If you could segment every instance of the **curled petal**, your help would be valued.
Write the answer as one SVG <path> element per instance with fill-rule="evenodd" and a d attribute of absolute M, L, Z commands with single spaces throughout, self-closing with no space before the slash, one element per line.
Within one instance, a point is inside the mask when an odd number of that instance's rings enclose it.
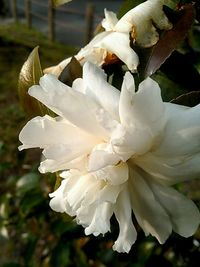
<path fill-rule="evenodd" d="M 101 47 L 105 49 L 109 52 L 114 54 L 123 62 L 127 65 L 128 69 L 132 71 L 133 72 L 135 72 L 139 63 L 139 59 L 137 54 L 136 53 L 130 46 L 130 41 L 129 34 L 118 32 L 112 32 L 104 38 L 99 45 Z"/>
<path fill-rule="evenodd" d="M 132 9 L 123 16 L 118 22 L 115 26 L 115 31 L 126 32 L 132 32 L 133 37 L 140 46 L 147 47 L 153 46 L 159 39 L 159 35 L 154 25 L 156 25 L 158 29 L 163 29 L 168 30 L 172 28 L 172 24 L 170 23 L 163 10 L 163 1 L 159 0 L 148 0 Z"/>
<path fill-rule="evenodd" d="M 92 115 L 97 113 L 100 107 L 97 103 L 93 101 L 85 95 L 72 89 L 58 80 L 55 76 L 48 74 L 50 75 L 44 75 L 40 80 L 40 86 L 32 86 L 29 90 L 29 94 L 37 99 L 52 110 L 57 114 L 69 121 L 73 124 L 91 134 L 91 133 L 97 136 L 105 138 L 105 133 L 99 125 L 96 119 L 96 117 Z"/>
<path fill-rule="evenodd" d="M 165 133 L 160 141 L 159 146 L 155 147 L 153 153 L 157 155 L 162 157 L 164 156 L 168 157 L 175 156 L 189 156 L 200 152 L 200 118 L 199 114 L 200 110 L 200 104 L 192 108 L 185 107 L 180 105 L 176 105 L 169 103 L 165 103 L 166 109 L 166 113 L 167 121 L 165 129 Z"/>
<path fill-rule="evenodd" d="M 94 217 L 93 218 L 89 226 L 85 228 L 85 234 L 88 235 L 92 234 L 96 236 L 97 236 L 100 234 L 104 234 L 109 231 L 110 231 L 110 219 L 113 213 L 113 208 L 111 204 L 109 203 L 103 203 L 99 205 L 98 205 L 95 211 Z"/>
<path fill-rule="evenodd" d="M 159 203 L 155 197 L 151 189 L 139 173 L 139 170 L 136 171 L 132 170 L 131 177 L 129 180 L 129 187 L 131 192 L 130 195 L 133 211 L 138 222 L 144 231 L 146 235 L 150 234 L 156 237 L 161 244 L 164 243 L 172 231 L 172 227 L 170 219 L 168 215 L 164 209 Z"/>
<path fill-rule="evenodd" d="M 132 216 L 132 211 L 130 199 L 129 195 L 129 191 L 126 184 L 120 194 L 117 200 L 117 202 L 115 206 L 114 213 L 119 224 L 119 235 L 113 246 L 113 250 L 115 250 L 119 252 L 124 252 L 128 253 L 130 250 L 136 239 L 137 235 L 137 233 L 134 226 L 133 227 Z"/>
<path fill-rule="evenodd" d="M 198 209 L 193 202 L 172 188 L 163 186 L 155 183 L 150 182 L 150 185 L 152 189 L 155 196 L 166 211 L 171 219 L 173 230 L 182 236 L 187 237 L 193 235 L 196 231 L 199 225 L 200 221 L 200 214 Z"/>
<path fill-rule="evenodd" d="M 108 166 L 97 171 L 93 174 L 97 177 L 95 178 L 102 180 L 107 181 L 112 185 L 117 185 L 122 184 L 127 181 L 129 176 L 129 172 L 128 167 L 126 163 L 121 162 L 118 165 L 114 166 Z"/>
<path fill-rule="evenodd" d="M 104 9 L 105 17 L 102 21 L 102 27 L 107 31 L 111 31 L 113 30 L 115 25 L 116 25 L 118 21 L 117 17 L 115 13 L 111 11 L 109 11 L 106 9 Z"/>
<path fill-rule="evenodd" d="M 57 190 L 50 194 L 48 195 L 53 199 L 51 199 L 49 204 L 52 209 L 53 210 L 57 212 L 61 212 L 62 213 L 64 212 L 72 215 L 71 212 L 71 210 L 66 199 L 65 200 L 65 195 L 66 187 L 68 180 L 66 179 L 62 181 L 60 186 Z"/>
<path fill-rule="evenodd" d="M 135 159 L 135 163 L 148 173 L 152 175 L 154 177 L 160 182 L 166 185 L 172 185 L 176 184 L 176 183 L 199 178 L 200 168 L 200 153 L 188 157 L 181 156 L 183 157 L 160 157 L 156 156 L 152 153 L 146 153 L 148 154 L 142 156 Z"/>

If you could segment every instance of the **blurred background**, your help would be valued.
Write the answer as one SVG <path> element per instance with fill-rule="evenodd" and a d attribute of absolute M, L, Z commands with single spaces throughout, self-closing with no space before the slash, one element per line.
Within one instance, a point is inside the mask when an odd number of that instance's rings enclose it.
<path fill-rule="evenodd" d="M 159 245 L 155 238 L 145 236 L 138 226 L 139 235 L 137 241 L 132 248 L 130 254 L 121 254 L 114 252 L 111 248 L 118 233 L 118 226 L 114 219 L 112 232 L 100 237 L 85 236 L 83 228 L 75 224 L 71 218 L 66 215 L 55 213 L 50 209 L 48 194 L 54 190 L 55 175 L 41 175 L 37 170 L 40 159 L 40 151 L 35 149 L 19 152 L 17 148 L 19 144 L 18 135 L 21 129 L 28 119 L 19 102 L 17 90 L 18 77 L 21 67 L 34 47 L 39 45 L 40 58 L 43 68 L 56 64 L 65 58 L 74 54 L 91 39 L 96 28 L 102 20 L 104 8 L 117 12 L 123 8 L 142 1 L 127 0 L 93 1 L 75 0 L 56 9 L 52 7 L 51 1 L 45 0 L 34 0 L 30 1 L 16 0 L 0 0 L 0 267 L 64 267 L 83 266 L 102 267 L 106 266 L 133 267 L 200 267 L 200 228 L 193 237 L 186 239 L 174 234 L 168 240 L 163 246 Z M 196 19 L 184 42 L 182 43 L 154 76 L 162 88 L 163 97 L 167 102 L 182 94 L 193 91 L 200 92 L 200 43 L 199 4 L 196 0 Z M 177 185 L 178 189 L 193 200 L 200 208 L 200 181 L 194 181 Z M 200 104 L 200 98 L 198 93 L 195 102 Z M 182 1 L 191 3 L 193 1 Z"/>

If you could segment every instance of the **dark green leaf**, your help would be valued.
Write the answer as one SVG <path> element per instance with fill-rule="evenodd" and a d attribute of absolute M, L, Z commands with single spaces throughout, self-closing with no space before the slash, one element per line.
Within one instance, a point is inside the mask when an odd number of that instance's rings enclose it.
<path fill-rule="evenodd" d="M 172 100 L 171 102 L 177 104 L 188 106 L 192 107 L 198 105 L 200 102 L 200 91 L 193 91 L 191 92 L 190 92 L 186 94 L 181 95 L 178 97 Z"/>
<path fill-rule="evenodd" d="M 140 60 L 141 62 L 139 73 L 140 72 L 141 80 L 151 75 L 156 72 L 165 61 L 177 47 L 184 39 L 193 22 L 195 15 L 194 8 L 192 4 L 188 4 L 181 7 L 177 12 L 176 16 L 177 20 L 174 24 L 172 29 L 168 31 L 165 31 L 156 45 L 150 49 L 146 49 L 144 54 L 141 50 Z"/>
<path fill-rule="evenodd" d="M 29 214 L 31 214 L 37 211 L 34 209 L 37 209 L 41 208 L 41 206 L 45 204 L 44 200 L 44 196 L 42 194 L 38 189 L 33 189 L 35 190 L 30 191 L 25 194 L 21 200 L 20 205 L 20 210 L 22 213 L 22 215 L 27 216 Z"/>
<path fill-rule="evenodd" d="M 63 70 L 58 78 L 59 80 L 69 86 L 72 86 L 73 81 L 78 78 L 82 77 L 82 67 L 79 62 L 75 57 L 72 57 L 71 61 L 70 62 Z"/>
<path fill-rule="evenodd" d="M 160 70 L 166 74 L 168 78 L 180 86 L 183 90 L 190 91 L 198 91 L 200 86 L 200 76 L 195 66 L 195 64 L 198 58 L 198 54 L 191 51 L 190 53 L 182 54 L 176 51 L 174 51 L 171 55 L 160 68 Z"/>
<path fill-rule="evenodd" d="M 161 89 L 161 91 L 162 99 L 167 102 L 170 101 L 175 98 L 183 94 L 187 93 L 187 91 L 183 89 L 180 85 L 167 77 L 167 75 L 159 70 L 159 71 L 156 72 L 152 77 L 159 85 Z"/>
<path fill-rule="evenodd" d="M 17 187 L 17 194 L 21 197 L 27 192 L 34 189 L 40 186 L 39 181 L 40 176 L 38 174 L 34 173 L 29 173 L 21 177 L 18 181 L 16 185 Z"/>

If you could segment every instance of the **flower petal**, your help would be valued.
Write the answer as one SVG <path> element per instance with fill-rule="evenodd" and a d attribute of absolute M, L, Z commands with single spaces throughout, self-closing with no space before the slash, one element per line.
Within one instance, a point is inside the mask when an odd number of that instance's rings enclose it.
<path fill-rule="evenodd" d="M 74 169 L 82 172 L 85 173 L 87 169 L 87 164 L 88 164 L 87 160 L 87 155 L 83 155 L 85 156 L 78 157 L 70 161 L 66 161 L 66 157 L 61 160 L 57 160 L 47 159 L 41 162 L 39 167 L 39 171 L 42 173 L 51 172 L 55 172 L 70 169 Z"/>
<path fill-rule="evenodd" d="M 67 201 L 65 201 L 65 196 L 66 186 L 68 181 L 67 179 L 63 179 L 60 186 L 57 190 L 50 194 L 48 195 L 53 199 L 51 199 L 49 204 L 52 209 L 57 212 L 69 212 L 69 207 Z"/>
<path fill-rule="evenodd" d="M 163 208 L 156 199 L 153 194 L 151 189 L 142 177 L 139 172 L 139 170 L 135 171 L 136 170 L 131 169 L 131 176 L 129 179 L 129 187 L 131 200 L 133 211 L 138 222 L 144 231 L 146 235 L 150 234 L 156 237 L 161 244 L 165 242 L 168 237 L 171 233 L 172 227 L 169 217 Z"/>
<path fill-rule="evenodd" d="M 156 24 L 157 28 L 164 29 L 168 30 L 172 28 L 172 26 L 165 14 L 163 10 L 163 2 L 159 0 L 148 0 L 132 9 L 123 16 L 118 22 L 115 26 L 115 31 L 125 32 L 130 33 L 132 30 L 137 43 L 141 46 L 145 47 L 149 47 L 155 44 L 159 40 L 159 35 L 154 25 Z"/>
<path fill-rule="evenodd" d="M 102 70 L 93 64 L 86 62 L 83 67 L 83 80 L 86 87 L 86 95 L 93 99 L 107 111 L 112 115 L 114 119 L 119 119 L 118 108 L 119 99 L 120 93 L 119 91 L 107 82 L 107 77 L 103 70 Z"/>
<path fill-rule="evenodd" d="M 118 185 L 122 184 L 127 181 L 129 176 L 129 172 L 128 167 L 126 163 L 124 163 L 122 162 L 115 166 L 108 166 L 104 168 L 100 169 L 93 174 L 97 177 L 95 178 L 102 180 L 107 181 L 112 185 Z"/>
<path fill-rule="evenodd" d="M 123 83 L 122 88 L 119 105 L 119 109 L 120 119 L 123 125 L 126 129 L 125 134 L 119 132 L 118 137 L 116 132 L 115 136 L 112 141 L 113 145 L 120 147 L 120 139 L 121 141 L 121 146 L 126 146 L 132 151 L 132 155 L 136 154 L 140 155 L 146 153 L 152 146 L 155 141 L 155 137 L 159 136 L 164 127 L 165 123 L 165 107 L 162 101 L 158 84 L 149 78 L 143 81 L 139 86 L 139 91 L 135 93 L 135 87 L 133 78 L 130 73 L 126 73 Z"/>
<path fill-rule="evenodd" d="M 192 155 L 196 153 L 200 153 L 200 115 L 199 117 L 200 109 L 200 104 L 192 108 L 185 107 L 183 106 L 166 103 L 166 111 L 167 121 L 164 134 L 158 146 L 154 148 L 153 152 L 155 155 L 163 157 L 164 156 L 168 157 L 181 156 L 187 156 Z"/>
<path fill-rule="evenodd" d="M 99 108 L 97 104 L 85 95 L 72 89 L 58 80 L 55 76 L 48 74 L 50 75 L 44 75 L 40 80 L 40 86 L 32 86 L 29 90 L 29 94 L 37 99 L 48 107 L 52 110 L 57 114 L 66 119 L 75 125 L 91 134 L 93 134 L 102 138 L 102 136 L 105 137 L 105 134 L 102 129 L 97 122 L 95 115 Z"/>
<path fill-rule="evenodd" d="M 100 234 L 104 234 L 109 231 L 110 231 L 110 219 L 113 213 L 113 208 L 111 204 L 109 203 L 104 203 L 106 202 L 99 204 L 96 208 L 94 216 L 89 226 L 85 228 L 85 234 L 88 235 L 92 234 L 96 236 L 97 236 Z"/>
<path fill-rule="evenodd" d="M 135 72 L 139 63 L 139 59 L 138 56 L 135 51 L 131 48 L 130 43 L 129 33 L 113 32 L 109 32 L 111 33 L 104 38 L 103 38 L 99 44 L 98 43 L 99 47 L 106 49 L 109 52 L 114 54 L 115 55 L 123 62 L 127 65 L 128 69 L 132 71 L 133 72 Z"/>
<path fill-rule="evenodd" d="M 111 31 L 115 28 L 114 27 L 118 21 L 117 16 L 114 12 L 110 11 L 109 12 L 106 8 L 104 9 L 105 17 L 102 21 L 102 27 L 107 31 Z"/>
<path fill-rule="evenodd" d="M 119 156 L 112 151 L 112 146 L 104 143 L 96 146 L 95 146 L 90 154 L 88 164 L 88 170 L 91 171 L 95 171 L 103 168 L 110 165 L 116 165 L 120 160 Z"/>
<path fill-rule="evenodd" d="M 188 237 L 194 234 L 196 231 L 200 223 L 200 214 L 198 209 L 194 203 L 183 195 L 178 192 L 174 189 L 169 187 L 165 187 L 161 185 L 154 183 L 150 182 L 152 183 L 149 183 L 153 191 L 155 196 L 160 203 L 164 208 L 168 214 L 171 220 L 173 229 L 176 233 L 180 234 L 181 236 Z"/>
<path fill-rule="evenodd" d="M 117 202 L 115 206 L 114 213 L 119 224 L 119 235 L 113 246 L 113 250 L 115 250 L 119 252 L 124 252 L 128 253 L 130 250 L 136 239 L 137 235 L 137 233 L 134 226 L 133 227 L 132 216 L 132 210 L 130 200 L 129 192 L 126 184 L 122 190 L 117 200 Z"/>
<path fill-rule="evenodd" d="M 124 81 L 122 87 L 122 93 L 120 99 L 119 109 L 121 121 L 128 127 L 145 128 L 149 129 L 152 134 L 156 135 L 163 129 L 165 122 L 165 107 L 163 102 L 161 96 L 160 88 L 156 82 L 149 78 L 143 81 L 139 86 L 139 90 L 135 93 L 134 88 L 135 88 L 133 78 L 127 73 L 124 78 Z"/>
<path fill-rule="evenodd" d="M 21 150 L 28 148 L 33 148 L 37 147 L 44 148 L 48 148 L 52 146 L 67 146 L 68 148 L 72 147 L 74 149 L 77 145 L 81 151 L 81 146 L 86 148 L 90 148 L 94 146 L 98 141 L 95 137 L 79 129 L 66 121 L 59 118 L 53 118 L 47 115 L 43 117 L 36 117 L 31 120 L 26 124 L 22 130 L 19 135 L 19 140 L 24 144 L 18 148 Z"/>
<path fill-rule="evenodd" d="M 162 157 L 156 156 L 152 153 L 148 153 L 140 157 L 139 157 L 134 160 L 135 164 L 139 166 L 148 173 L 152 175 L 154 177 L 160 182 L 166 185 L 173 185 L 179 182 L 181 182 L 193 179 L 199 178 L 200 168 L 200 153 L 194 155 L 190 157 Z"/>

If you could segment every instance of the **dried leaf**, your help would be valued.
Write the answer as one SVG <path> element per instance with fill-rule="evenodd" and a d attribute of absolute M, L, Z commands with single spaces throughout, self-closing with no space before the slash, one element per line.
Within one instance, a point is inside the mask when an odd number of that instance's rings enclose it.
<path fill-rule="evenodd" d="M 59 6 L 69 2 L 73 0 L 53 0 L 54 7 L 55 6 Z"/>
<path fill-rule="evenodd" d="M 194 6 L 192 4 L 188 4 L 181 7 L 177 12 L 176 17 L 178 18 L 174 25 L 172 29 L 164 32 L 160 39 L 155 46 L 150 49 L 147 49 L 143 55 L 141 55 L 142 60 L 143 62 L 140 67 L 140 75 L 143 79 L 151 75 L 156 72 L 165 61 L 177 47 L 184 39 L 194 20 L 195 14 Z"/>
<path fill-rule="evenodd" d="M 70 62 L 63 70 L 58 78 L 60 81 L 69 86 L 72 86 L 73 81 L 78 78 L 82 77 L 82 67 L 79 62 L 75 57 L 72 57 L 71 61 Z"/>
<path fill-rule="evenodd" d="M 169 102 L 173 103 L 187 106 L 192 107 L 198 105 L 200 102 L 200 91 L 193 91 L 188 93 L 178 96 L 180 97 L 178 97 L 176 98 Z"/>
<path fill-rule="evenodd" d="M 28 90 L 32 85 L 39 84 L 39 80 L 42 75 L 43 77 L 43 73 L 42 71 L 39 57 L 38 50 L 38 46 L 33 49 L 28 58 L 22 67 L 21 72 L 20 70 L 18 85 L 18 90 L 20 101 L 22 106 L 29 116 L 33 117 L 34 116 L 38 115 L 51 114 L 52 112 L 47 109 L 47 108 L 34 98 L 32 97 L 28 94 Z"/>

